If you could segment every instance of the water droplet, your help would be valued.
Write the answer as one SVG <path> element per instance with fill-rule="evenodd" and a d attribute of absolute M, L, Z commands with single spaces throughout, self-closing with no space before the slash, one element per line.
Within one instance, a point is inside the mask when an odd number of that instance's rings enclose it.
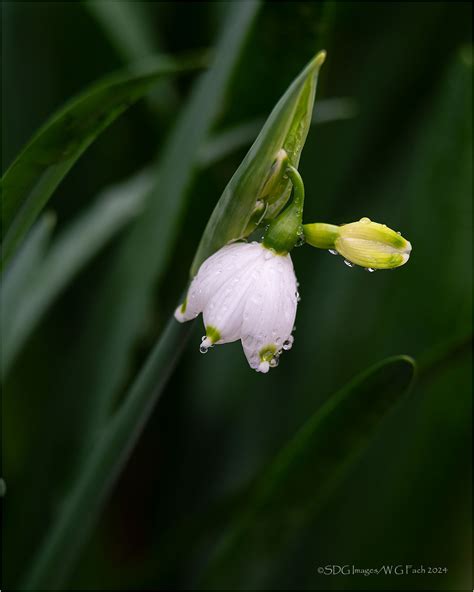
<path fill-rule="evenodd" d="M 291 349 L 293 344 L 294 339 L 291 335 L 283 344 L 283 350 L 287 351 Z"/>
<path fill-rule="evenodd" d="M 301 300 L 301 297 L 298 291 L 296 291 L 295 294 L 296 300 L 298 304 Z"/>
<path fill-rule="evenodd" d="M 201 337 L 201 342 L 205 340 L 206 339 L 206 335 L 205 335 Z"/>
<path fill-rule="evenodd" d="M 304 236 L 298 236 L 297 241 L 296 239 L 295 247 L 300 247 L 305 244 L 305 240 Z"/>
<path fill-rule="evenodd" d="M 371 222 L 370 218 L 366 217 L 364 217 L 359 220 L 360 223 L 367 224 L 371 223 Z"/>
<path fill-rule="evenodd" d="M 279 358 L 278 356 L 274 356 L 270 361 L 269 363 L 270 367 L 274 368 L 278 366 L 279 362 Z"/>
<path fill-rule="evenodd" d="M 331 249 L 329 249 L 328 252 L 332 255 L 338 255 L 338 254 L 337 250 Z"/>
<path fill-rule="evenodd" d="M 396 232 L 398 233 L 396 234 L 401 235 L 401 232 L 399 231 Z"/>
<path fill-rule="evenodd" d="M 203 345 L 201 345 L 199 349 L 200 353 L 202 354 L 206 354 L 208 352 L 208 348 Z"/>
<path fill-rule="evenodd" d="M 351 268 L 354 267 L 354 263 L 351 262 L 345 259 L 344 258 L 344 263 L 349 267 Z"/>
<path fill-rule="evenodd" d="M 365 272 L 366 271 L 370 273 L 372 273 L 376 271 L 376 269 L 374 268 L 365 268 Z"/>

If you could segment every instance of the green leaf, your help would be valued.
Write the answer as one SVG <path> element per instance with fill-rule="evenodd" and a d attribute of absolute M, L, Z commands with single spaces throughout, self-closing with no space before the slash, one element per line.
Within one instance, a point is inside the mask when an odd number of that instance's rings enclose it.
<path fill-rule="evenodd" d="M 200 150 L 200 163 L 202 167 L 209 166 L 226 157 L 233 152 L 254 142 L 265 123 L 265 118 L 258 117 L 240 123 L 229 128 L 216 133 Z M 349 98 L 331 98 L 317 101 L 317 109 L 313 113 L 311 120 L 311 125 L 320 124 L 354 118 L 357 112 L 354 101 Z"/>
<path fill-rule="evenodd" d="M 144 196 L 152 181 L 151 171 L 145 170 L 128 181 L 106 190 L 98 199 L 95 204 L 56 239 L 47 254 L 28 268 L 21 289 L 14 290 L 14 298 L 9 295 L 12 291 L 9 272 L 1 289 L 2 307 L 1 315 L 3 332 L 2 365 L 2 380 L 19 350 L 54 300 L 74 277 L 99 250 L 143 208 Z"/>
<path fill-rule="evenodd" d="M 133 71 L 111 76 L 101 81 L 70 102 L 50 119 L 38 132 L 27 145 L 6 172 L 1 181 L 2 202 L 2 227 L 5 234 L 2 246 L 2 266 L 8 261 L 32 224 L 66 174 L 89 145 L 122 113 L 141 97 L 162 77 L 198 66 L 196 62 L 177 62 L 165 57 L 148 61 Z"/>
<path fill-rule="evenodd" d="M 10 315 L 14 315 L 22 296 L 27 289 L 29 279 L 36 268 L 41 264 L 46 248 L 54 227 L 56 220 L 54 215 L 46 212 L 32 229 L 24 243 L 13 260 L 3 279 L 0 288 L 3 345 L 5 348 L 5 333 L 6 327 L 5 323 L 8 322 Z"/>
<path fill-rule="evenodd" d="M 101 0 L 89 0 L 84 4 L 96 20 L 111 43 L 116 49 L 126 64 L 154 55 L 158 55 L 161 50 L 157 31 L 150 13 L 150 5 L 146 3 L 123 0 L 119 2 L 105 2 Z M 147 98 L 151 106 L 158 116 L 169 117 L 171 111 L 176 109 L 179 104 L 179 97 L 170 79 L 164 78 L 159 80 Z"/>
<path fill-rule="evenodd" d="M 132 385 L 123 404 L 103 431 L 89 452 L 86 463 L 54 519 L 51 531 L 41 547 L 31 569 L 21 589 L 28 590 L 62 590 L 61 584 L 72 566 L 97 518 L 103 503 L 130 454 L 152 410 L 163 390 L 178 361 L 189 334 L 192 328 L 192 324 L 181 325 L 172 318 L 141 371 Z"/>
<path fill-rule="evenodd" d="M 287 178 L 279 182 L 270 195 L 265 195 L 265 186 L 271 174 L 273 165 L 279 150 L 284 149 L 289 157 L 289 163 L 297 167 L 311 121 L 318 74 L 325 57 L 325 52 L 319 52 L 294 81 L 272 111 L 260 133 L 239 167 L 227 185 L 208 222 L 191 268 L 191 275 L 194 276 L 202 262 L 215 251 L 229 242 L 249 235 L 263 219 L 267 220 L 276 216 L 288 201 L 292 185 Z"/>
<path fill-rule="evenodd" d="M 94 0 L 88 0 L 84 4 L 101 26 L 111 42 L 122 55 L 126 62 L 138 60 L 158 52 L 155 33 L 152 27 L 152 21 L 147 11 L 146 3 L 129 1 L 113 2 L 106 2 Z"/>
<path fill-rule="evenodd" d="M 152 304 L 153 291 L 160 279 L 179 231 L 179 222 L 191 182 L 199 162 L 199 148 L 207 139 L 218 115 L 235 66 L 259 7 L 259 2 L 246 2 L 230 6 L 229 17 L 217 43 L 214 62 L 197 82 L 185 107 L 162 153 L 152 190 L 146 197 L 145 209 L 122 242 L 99 291 L 84 341 L 86 356 L 98 349 L 101 353 L 101 365 L 95 364 L 93 358 L 87 365 L 93 369 L 84 379 L 83 390 L 87 393 L 88 417 L 84 433 L 85 438 L 101 429 L 108 417 L 118 390 L 126 375 L 132 349 L 143 330 Z"/>
<path fill-rule="evenodd" d="M 181 353 L 186 337 L 192 329 L 192 323 L 181 325 L 172 319 L 115 414 L 110 417 L 114 394 L 123 379 L 131 349 L 141 329 L 148 310 L 153 289 L 166 260 L 167 252 L 174 237 L 187 189 L 198 161 L 198 148 L 205 140 L 220 110 L 223 97 L 235 65 L 259 6 L 258 2 L 248 1 L 232 5 L 227 23 L 217 47 L 215 63 L 199 81 L 192 94 L 190 100 L 169 141 L 159 168 L 159 179 L 147 200 L 143 215 L 137 220 L 131 233 L 123 242 L 98 298 L 99 302 L 90 324 L 90 333 L 93 345 L 91 354 L 95 357 L 100 350 L 101 360 L 97 375 L 93 374 L 93 365 L 87 365 L 89 382 L 82 393 L 90 407 L 90 421 L 82 434 L 87 452 L 69 491 L 39 549 L 23 589 L 58 589 L 81 550 L 83 544 L 94 525 L 106 497 L 139 436 Z M 157 237 L 160 241 L 159 248 L 150 249 Z M 91 448 L 91 435 L 96 437 Z"/>
<path fill-rule="evenodd" d="M 408 390 L 413 381 L 415 366 L 411 358 L 404 356 L 396 356 L 382 361 L 361 374 L 330 398 L 302 427 L 257 479 L 240 511 L 236 515 L 224 539 L 219 545 L 205 582 L 210 587 L 217 585 L 223 587 L 230 582 L 235 587 L 239 581 L 239 574 L 244 574 L 246 563 L 251 564 L 249 557 L 259 552 L 260 571 L 264 571 L 264 548 L 275 559 L 274 555 L 303 525 L 308 523 L 321 508 L 328 496 L 347 474 L 364 452 L 384 419 Z"/>

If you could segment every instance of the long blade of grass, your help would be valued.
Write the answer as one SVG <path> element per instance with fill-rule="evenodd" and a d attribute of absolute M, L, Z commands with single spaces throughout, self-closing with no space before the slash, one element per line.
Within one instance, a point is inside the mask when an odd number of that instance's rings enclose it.
<path fill-rule="evenodd" d="M 135 61 L 150 55 L 156 54 L 159 49 L 156 43 L 156 35 L 151 26 L 151 19 L 146 12 L 147 8 L 145 3 L 128 1 L 114 2 L 105 2 L 93 0 L 86 0 L 85 6 L 95 18 L 107 35 L 109 39 L 126 62 Z"/>
<path fill-rule="evenodd" d="M 2 281 L 0 288 L 0 293 L 2 320 L 2 333 L 3 339 L 5 339 L 6 322 L 8 322 L 11 315 L 15 313 L 23 295 L 27 289 L 29 279 L 37 266 L 41 263 L 55 224 L 55 215 L 46 212 L 32 229 L 21 248 L 16 255 Z M 5 340 L 2 346 L 5 346 Z"/>
<path fill-rule="evenodd" d="M 88 0 L 84 5 L 96 20 L 104 33 L 120 55 L 125 63 L 135 62 L 149 56 L 158 54 L 163 50 L 160 46 L 158 32 L 153 26 L 153 20 L 149 12 L 149 7 L 148 3 L 123 0 L 119 2 L 104 2 L 100 0 Z M 147 97 L 153 109 L 157 111 L 159 115 L 168 116 L 171 110 L 174 110 L 179 103 L 179 97 L 170 79 L 164 78 L 159 81 Z"/>
<path fill-rule="evenodd" d="M 142 429 L 176 365 L 193 324 L 180 325 L 172 318 L 132 386 L 123 404 L 98 439 L 90 453 L 87 463 L 60 509 L 49 534 L 40 549 L 31 569 L 21 589 L 26 590 L 59 590 L 97 518 L 105 500 L 140 435 Z"/>
<path fill-rule="evenodd" d="M 88 394 L 89 407 L 84 432 L 85 440 L 101 429 L 108 417 L 116 394 L 126 375 L 131 352 L 144 327 L 152 301 L 153 291 L 165 267 L 178 231 L 178 226 L 188 189 L 198 164 L 199 147 L 204 143 L 220 111 L 222 102 L 233 71 L 257 11 L 259 4 L 253 1 L 232 5 L 227 24 L 217 44 L 214 63 L 198 82 L 163 152 L 153 189 L 147 197 L 145 209 L 120 247 L 99 292 L 84 345 L 86 352 L 93 346 L 101 351 L 101 365 L 93 364 L 83 388 Z"/>
<path fill-rule="evenodd" d="M 137 69 L 123 74 L 113 75 L 99 82 L 69 103 L 52 117 L 36 134 L 5 173 L 1 182 L 2 204 L 2 229 L 5 234 L 2 245 L 2 267 L 10 259 L 18 245 L 63 178 L 86 149 L 115 119 L 141 97 L 162 77 L 184 71 L 197 66 L 197 62 L 176 61 L 165 57 L 149 61 Z"/>
<path fill-rule="evenodd" d="M 93 526 L 103 503 L 177 361 L 186 336 L 191 331 L 191 325 L 181 326 L 172 319 L 116 414 L 109 419 L 110 407 L 115 389 L 123 378 L 124 363 L 140 330 L 156 277 L 162 269 L 166 254 L 166 245 L 172 240 L 186 190 L 197 162 L 197 149 L 207 136 L 218 111 L 233 68 L 257 11 L 258 2 L 246 2 L 232 6 L 229 20 L 218 45 L 215 64 L 199 83 L 168 145 L 159 173 L 161 203 L 159 199 L 148 199 L 145 214 L 141 217 L 120 251 L 97 310 L 105 313 L 107 321 L 94 328 L 94 333 L 103 339 L 104 350 L 95 340 L 95 351 L 101 351 L 102 359 L 98 392 L 92 391 L 100 397 L 99 405 L 93 407 L 94 426 L 100 426 L 102 430 L 92 431 L 98 437 L 80 468 L 78 476 L 35 558 L 30 572 L 25 581 L 24 589 L 57 589 L 78 555 L 89 531 Z M 162 249 L 149 250 L 157 234 L 162 240 Z M 114 318 L 110 319 L 110 311 L 107 307 L 111 300 L 116 304 Z M 118 284 L 120 288 L 118 293 L 113 291 Z"/>
<path fill-rule="evenodd" d="M 415 367 L 413 359 L 404 356 L 396 356 L 380 362 L 359 375 L 334 395 L 310 418 L 257 479 L 240 511 L 236 513 L 224 539 L 220 542 L 205 578 L 205 584 L 210 589 L 219 586 L 223 588 L 230 582 L 235 586 L 239 579 L 239 574 L 244 574 L 247 555 L 259 552 L 262 559 L 261 571 L 264 571 L 265 548 L 274 559 L 275 555 L 301 525 L 309 522 L 334 488 L 339 483 L 364 452 L 383 420 L 408 390 L 413 380 Z"/>
<path fill-rule="evenodd" d="M 149 189 L 153 178 L 147 169 L 126 182 L 106 190 L 93 206 L 59 236 L 44 257 L 30 268 L 21 291 L 17 290 L 15 298 L 9 298 L 9 282 L 1 288 L 3 340 L 2 355 L 2 381 L 18 352 L 45 312 L 56 298 L 72 279 L 103 246 L 140 212 L 144 203 L 144 196 Z M 3 298 L 6 288 L 7 292 Z"/>

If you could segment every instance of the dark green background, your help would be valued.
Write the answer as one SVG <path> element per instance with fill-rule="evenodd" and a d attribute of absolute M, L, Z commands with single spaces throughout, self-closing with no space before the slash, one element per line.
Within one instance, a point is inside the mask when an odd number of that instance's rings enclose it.
<path fill-rule="evenodd" d="M 247 558 L 238 573 L 213 582 L 220 589 L 336 589 L 470 590 L 471 527 L 470 486 L 470 357 L 471 297 L 472 91 L 471 4 L 466 2 L 267 2 L 262 5 L 221 107 L 217 130 L 268 114 L 287 86 L 318 49 L 325 48 L 329 56 L 322 70 L 316 99 L 350 97 L 357 108 L 354 118 L 312 125 L 299 167 L 306 185 L 305 221 L 350 222 L 366 215 L 399 231 L 414 245 L 410 262 L 400 270 L 371 274 L 344 266 L 341 259 L 305 246 L 292 254 L 301 294 L 293 351 L 284 355 L 278 369 L 263 377 L 249 369 L 239 343 L 217 347 L 204 357 L 197 350 L 203 328 L 198 320 L 188 347 L 110 498 L 66 589 L 192 589 L 200 583 L 210 545 L 228 528 L 210 512 L 205 521 L 207 543 L 194 543 L 193 519 L 243 487 L 332 393 L 363 369 L 391 354 L 409 354 L 427 368 L 411 393 L 383 423 L 365 453 L 319 511 L 311 514 L 284 549 L 259 548 Z M 78 275 L 52 307 L 15 362 L 3 392 L 3 472 L 7 484 L 4 530 L 4 588 L 15 590 L 70 481 L 78 445 L 80 409 L 87 404 L 90 364 L 101 364 L 101 350 L 90 350 L 91 311 L 114 252 L 127 232 L 126 228 Z M 169 2 L 130 3 L 141 16 L 143 47 L 133 50 L 112 34 L 91 8 L 80 2 L 7 2 L 2 6 L 4 46 L 3 95 L 3 170 L 8 166 L 31 135 L 57 107 L 96 79 L 154 50 L 172 54 L 212 47 L 231 3 Z M 48 207 L 56 212 L 58 232 L 93 203 L 95 197 L 105 186 L 125 179 L 155 158 L 188 96 L 193 74 L 172 81 L 129 110 L 92 145 L 55 193 Z M 153 293 L 153 308 L 132 353 L 120 394 L 136 373 L 183 290 L 193 255 L 212 209 L 246 151 L 246 147 L 197 172 L 188 192 L 186 210 L 172 245 L 162 245 L 159 234 L 149 250 L 170 249 L 166 272 Z M 319 576 L 316 568 L 332 564 L 374 568 L 384 564 L 447 567 L 448 574 L 405 577 Z M 177 538 L 176 553 L 165 553 Z"/>

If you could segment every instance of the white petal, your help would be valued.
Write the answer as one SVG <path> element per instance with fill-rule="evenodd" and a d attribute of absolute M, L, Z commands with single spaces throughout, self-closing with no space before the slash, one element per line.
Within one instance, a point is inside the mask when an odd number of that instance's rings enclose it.
<path fill-rule="evenodd" d="M 270 357 L 273 350 L 277 353 L 281 351 L 285 342 L 292 341 L 291 336 L 296 314 L 297 304 L 297 284 L 290 255 L 282 256 L 271 254 L 260 268 L 259 272 L 245 305 L 241 333 L 242 342 L 245 354 L 251 367 L 261 372 L 269 371 L 265 363 L 270 359 L 262 359 L 261 354 L 262 350 L 268 348 Z"/>
<path fill-rule="evenodd" d="M 258 271 L 264 264 L 264 249 L 257 243 L 254 249 L 255 256 L 224 282 L 205 304 L 203 312 L 204 323 L 206 328 L 211 327 L 219 332 L 220 338 L 216 343 L 227 343 L 240 339 L 245 304 L 252 291 L 256 273 L 258 276 Z"/>
<path fill-rule="evenodd" d="M 244 243 L 240 242 L 227 245 L 215 253 L 202 264 L 191 284 L 187 295 L 184 312 L 182 304 L 176 309 L 175 316 L 178 321 L 183 322 L 196 318 L 203 310 L 205 305 L 226 281 L 247 265 L 251 260 L 259 256 L 261 248 L 257 243 Z"/>

